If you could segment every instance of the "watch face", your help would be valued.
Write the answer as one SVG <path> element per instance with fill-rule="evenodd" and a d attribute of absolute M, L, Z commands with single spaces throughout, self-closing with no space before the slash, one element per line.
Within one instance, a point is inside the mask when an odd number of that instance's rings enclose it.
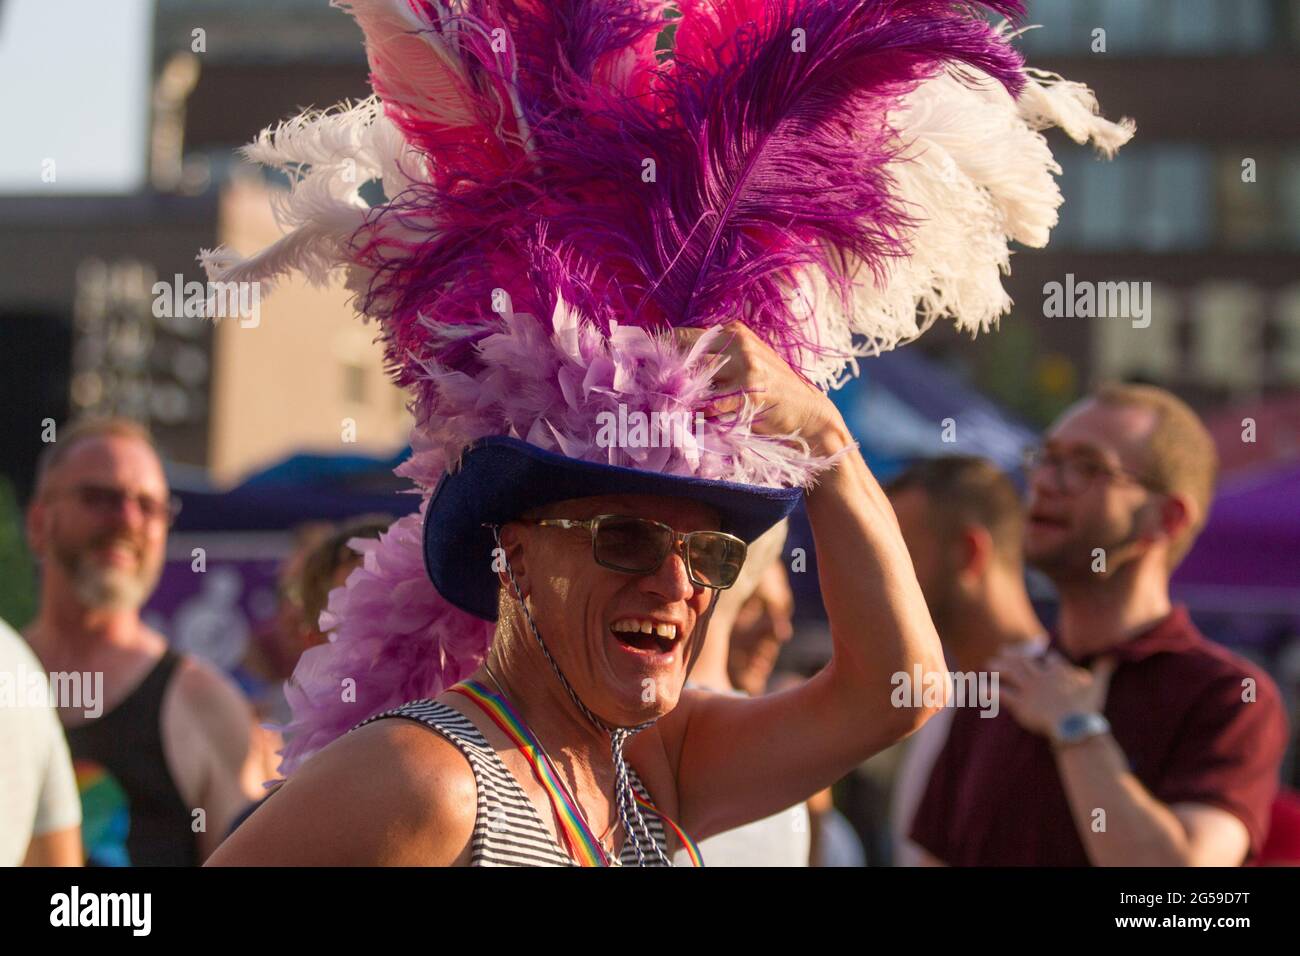
<path fill-rule="evenodd" d="M 1105 733 L 1109 726 L 1104 717 L 1100 714 L 1084 713 L 1071 713 L 1060 719 L 1057 730 L 1057 737 L 1061 742 L 1072 743 L 1089 736 Z"/>
<path fill-rule="evenodd" d="M 1062 719 L 1059 728 L 1061 736 L 1066 739 L 1072 739 L 1083 733 L 1086 730 L 1088 722 L 1086 715 L 1076 713 L 1068 715 Z"/>

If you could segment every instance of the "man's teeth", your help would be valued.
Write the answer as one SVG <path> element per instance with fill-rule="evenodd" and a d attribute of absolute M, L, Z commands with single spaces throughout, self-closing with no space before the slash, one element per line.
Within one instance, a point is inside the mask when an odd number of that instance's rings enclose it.
<path fill-rule="evenodd" d="M 615 622 L 611 625 L 613 630 L 619 632 L 649 634 L 675 641 L 677 635 L 677 625 L 669 623 L 659 623 L 647 620 L 631 619 L 622 619 Z"/>

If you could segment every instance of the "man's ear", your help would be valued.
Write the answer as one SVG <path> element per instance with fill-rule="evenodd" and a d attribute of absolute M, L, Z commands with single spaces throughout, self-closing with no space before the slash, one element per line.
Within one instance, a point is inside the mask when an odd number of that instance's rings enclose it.
<path fill-rule="evenodd" d="M 33 498 L 26 512 L 25 519 L 26 540 L 31 554 L 39 558 L 43 554 L 46 538 L 45 526 L 48 518 L 46 507 L 41 498 L 38 496 Z"/>
<path fill-rule="evenodd" d="M 1185 531 L 1194 521 L 1195 505 L 1187 495 L 1170 493 L 1164 496 L 1159 506 L 1158 517 L 1161 529 L 1167 538 L 1173 540 Z"/>
<path fill-rule="evenodd" d="M 980 525 L 968 524 L 961 527 L 958 537 L 959 555 L 959 574 L 977 579 L 984 575 L 993 558 L 993 542 L 989 531 Z"/>
<path fill-rule="evenodd" d="M 496 572 L 500 583 L 506 594 L 513 598 L 515 594 L 510 578 L 511 571 L 521 595 L 526 598 L 530 592 L 527 569 L 520 526 L 509 522 L 501 528 L 499 534 L 499 551 L 494 547 L 492 558 L 493 568 Z M 510 573 L 504 566 L 505 562 L 509 563 Z"/>

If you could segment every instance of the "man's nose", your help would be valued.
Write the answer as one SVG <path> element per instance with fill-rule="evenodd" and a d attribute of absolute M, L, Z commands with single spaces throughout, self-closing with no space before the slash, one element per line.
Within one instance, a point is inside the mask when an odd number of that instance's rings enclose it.
<path fill-rule="evenodd" d="M 107 520 L 113 527 L 128 528 L 134 531 L 143 530 L 149 523 L 150 519 L 146 514 L 138 498 L 131 495 L 122 495 L 112 506 L 106 509 Z"/>
<path fill-rule="evenodd" d="M 1063 494 L 1062 477 L 1059 468 L 1045 462 L 1027 475 L 1027 504 L 1032 505 L 1037 498 Z"/>
<path fill-rule="evenodd" d="M 680 551 L 680 547 L 674 547 L 656 571 L 644 576 L 644 587 L 652 593 L 668 601 L 685 600 L 694 594 L 694 586 L 689 577 L 684 559 Z"/>

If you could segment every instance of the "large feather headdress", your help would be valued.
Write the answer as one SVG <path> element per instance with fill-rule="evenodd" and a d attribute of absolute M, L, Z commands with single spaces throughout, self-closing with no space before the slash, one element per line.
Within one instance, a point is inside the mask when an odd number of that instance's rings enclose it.
<path fill-rule="evenodd" d="M 703 336 L 692 350 L 678 349 L 667 331 L 742 320 L 813 384 L 830 389 L 855 371 L 855 360 L 906 343 L 943 318 L 972 333 L 989 329 L 1011 306 L 1000 277 L 1010 269 L 1010 242 L 1043 247 L 1061 204 L 1056 164 L 1040 130 L 1053 125 L 1109 155 L 1132 136 L 1133 123 L 1106 121 L 1087 87 L 1024 66 L 1009 29 L 984 15 L 1021 16 L 1020 0 L 334 0 L 363 30 L 374 95 L 360 103 L 306 113 L 261 134 L 245 155 L 288 174 L 292 185 L 276 209 L 285 237 L 247 259 L 220 249 L 200 255 L 212 280 L 267 281 L 296 271 L 321 284 L 342 272 L 362 314 L 378 323 L 391 377 L 414 395 L 413 456 L 398 469 L 428 495 L 464 447 L 484 435 L 510 435 L 574 458 L 760 485 L 805 486 L 825 465 L 797 445 L 751 432 L 752 411 L 707 423 L 697 442 L 675 448 L 613 449 L 595 440 L 601 410 L 681 411 L 705 404 L 714 367 Z M 332 597 L 323 624 L 334 629 L 332 643 L 305 654 L 288 692 L 295 711 L 283 772 L 367 716 L 409 699 L 436 694 L 478 667 L 493 629 L 440 599 L 424 574 L 419 544 L 422 513 L 399 520 L 379 542 L 365 543 L 365 562 Z M 356 680 L 357 704 L 338 707 L 341 678 Z M 382 185 L 383 201 L 367 203 L 362 186 Z"/>

